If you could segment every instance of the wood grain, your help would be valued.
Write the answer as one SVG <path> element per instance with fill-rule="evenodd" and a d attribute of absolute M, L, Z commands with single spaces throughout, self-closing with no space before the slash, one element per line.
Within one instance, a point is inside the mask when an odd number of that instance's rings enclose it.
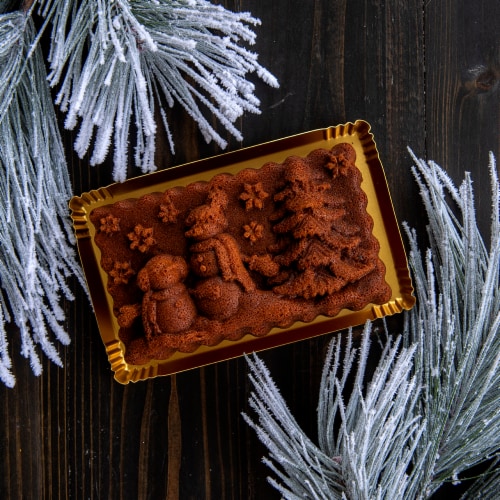
<path fill-rule="evenodd" d="M 425 224 L 417 190 L 410 173 L 409 145 L 418 156 L 436 160 L 459 183 L 467 169 L 473 175 L 480 221 L 488 211 L 488 151 L 500 157 L 500 108 L 499 104 L 500 46 L 500 3 L 496 0 L 434 0 L 380 1 L 312 0 L 307 2 L 243 0 L 223 3 L 227 8 L 249 11 L 262 20 L 255 47 L 261 63 L 276 75 L 282 86 L 273 90 L 255 79 L 256 93 L 261 100 L 262 115 L 245 115 L 238 124 L 245 139 L 239 143 L 220 130 L 233 149 L 360 118 L 370 121 L 386 172 L 398 218 L 407 221 L 423 234 Z M 8 326 L 18 385 L 13 389 L 0 388 L 0 451 L 1 455 L 0 496 L 7 499 L 99 499 L 243 499 L 280 498 L 265 478 L 270 473 L 260 461 L 265 449 L 241 418 L 241 412 L 249 412 L 248 399 L 250 389 L 245 359 L 237 359 L 164 378 L 123 386 L 114 382 L 88 299 L 75 282 L 76 301 L 65 304 L 72 344 L 61 349 L 64 369 L 45 363 L 43 376 L 35 378 L 25 360 L 18 355 L 17 328 Z M 262 356 L 300 424 L 309 435 L 315 437 L 317 392 L 325 350 L 331 335 L 263 352 Z M 195 126 L 182 110 L 175 108 L 170 113 L 177 153 L 173 155 L 160 140 L 157 155 L 158 164 L 167 167 L 219 153 L 217 146 L 205 144 Z M 75 194 L 109 184 L 111 165 L 93 168 L 72 154 L 73 133 L 63 132 Z M 391 325 L 400 328 L 400 318 L 392 318 Z M 486 235 L 488 222 L 480 222 Z M 130 176 L 140 173 L 131 167 Z"/>

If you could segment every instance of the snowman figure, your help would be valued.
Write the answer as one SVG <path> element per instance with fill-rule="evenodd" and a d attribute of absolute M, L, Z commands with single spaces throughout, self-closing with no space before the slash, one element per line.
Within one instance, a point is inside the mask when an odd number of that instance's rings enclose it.
<path fill-rule="evenodd" d="M 227 206 L 227 195 L 215 184 L 209 192 L 206 203 L 197 207 L 191 211 L 186 220 L 189 229 L 185 233 L 186 237 L 193 239 L 194 243 L 190 247 L 190 264 L 192 272 L 199 278 L 191 293 L 196 301 L 196 305 L 200 313 L 211 319 L 222 321 L 227 320 L 237 312 L 242 292 L 251 292 L 255 290 L 255 284 L 243 264 L 240 250 L 238 244 L 232 236 L 225 232 L 228 224 L 225 214 Z"/>
<path fill-rule="evenodd" d="M 183 257 L 161 254 L 150 259 L 137 275 L 137 284 L 144 293 L 141 310 L 142 319 L 146 338 L 150 339 L 154 336 L 165 334 L 176 334 L 188 329 L 195 319 L 197 312 L 194 304 L 183 281 L 188 276 L 188 267 Z"/>

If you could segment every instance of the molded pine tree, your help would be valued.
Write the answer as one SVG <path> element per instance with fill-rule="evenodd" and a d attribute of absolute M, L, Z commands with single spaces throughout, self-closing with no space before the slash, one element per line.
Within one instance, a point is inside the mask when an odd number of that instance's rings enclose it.
<path fill-rule="evenodd" d="M 291 159 L 287 161 L 287 168 L 285 176 L 286 187 L 275 195 L 275 201 L 282 202 L 280 209 L 272 218 L 277 221 L 272 230 L 283 237 L 280 246 L 285 250 L 274 259 L 290 274 L 285 282 L 275 287 L 274 291 L 283 295 L 303 297 L 307 299 L 334 293 L 351 281 L 356 281 L 372 270 L 374 266 L 356 259 L 356 250 L 362 241 L 356 227 L 347 221 L 346 200 L 334 192 L 334 187 L 326 170 L 311 176 L 311 170 L 302 162 L 295 162 Z"/>

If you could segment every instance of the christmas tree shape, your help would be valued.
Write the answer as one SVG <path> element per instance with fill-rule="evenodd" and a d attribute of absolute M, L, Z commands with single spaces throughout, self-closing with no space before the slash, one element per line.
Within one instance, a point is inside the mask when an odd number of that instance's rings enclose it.
<path fill-rule="evenodd" d="M 358 251 L 363 242 L 357 226 L 349 221 L 345 196 L 339 193 L 335 186 L 342 181 L 329 173 L 328 168 L 313 168 L 301 159 L 290 159 L 285 176 L 286 186 L 274 196 L 274 201 L 282 204 L 272 218 L 278 221 L 273 227 L 274 232 L 283 237 L 279 247 L 284 250 L 274 258 L 284 271 L 285 281 L 274 287 L 274 292 L 287 296 L 309 299 L 332 294 L 339 291 L 346 285 L 362 278 L 375 268 L 375 263 L 366 261 L 359 256 L 363 253 Z M 342 176 L 349 175 L 350 169 L 342 169 Z M 325 160 L 325 167 L 330 159 L 328 155 Z"/>

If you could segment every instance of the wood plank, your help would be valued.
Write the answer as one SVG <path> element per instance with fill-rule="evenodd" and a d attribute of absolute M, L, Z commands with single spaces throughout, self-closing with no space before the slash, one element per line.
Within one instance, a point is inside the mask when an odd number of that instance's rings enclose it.
<path fill-rule="evenodd" d="M 426 53 L 426 105 L 427 111 L 426 124 L 427 134 L 425 154 L 448 170 L 455 183 L 461 183 L 465 171 L 472 171 L 476 193 L 485 193 L 485 196 L 477 196 L 478 213 L 488 213 L 489 176 L 487 172 L 490 150 L 498 159 L 500 151 L 500 105 L 499 90 L 500 68 L 500 39 L 498 27 L 500 23 L 500 2 L 455 2 L 449 0 L 442 2 L 429 2 L 426 11 L 425 47 Z M 479 218 L 479 225 L 484 235 L 489 234 L 489 218 Z"/>

